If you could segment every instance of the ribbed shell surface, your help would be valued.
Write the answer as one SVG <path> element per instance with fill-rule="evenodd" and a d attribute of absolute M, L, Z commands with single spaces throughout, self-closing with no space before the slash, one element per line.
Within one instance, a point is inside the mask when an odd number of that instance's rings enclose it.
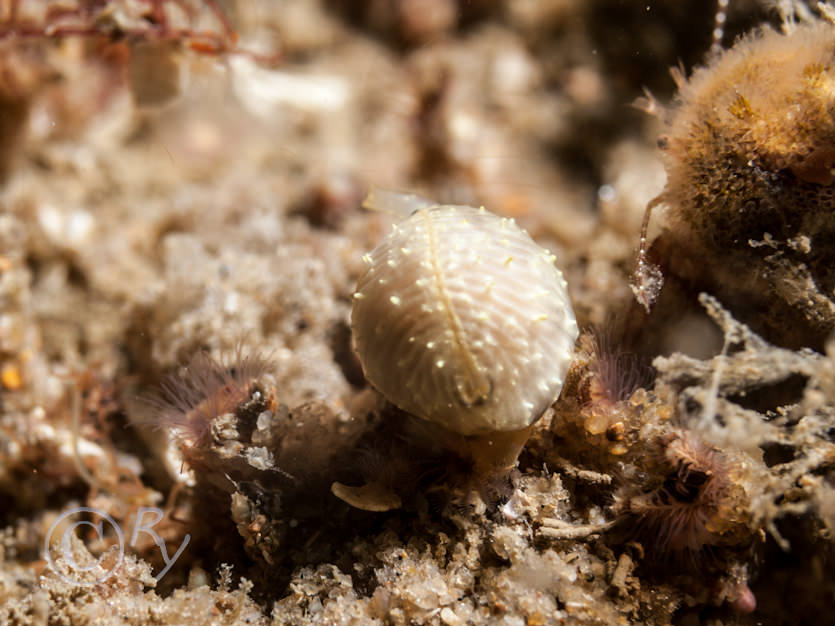
<path fill-rule="evenodd" d="M 562 274 L 554 265 L 554 256 L 536 244 L 513 220 L 501 218 L 482 209 L 460 206 L 439 206 L 419 210 L 395 227 L 365 259 L 368 268 L 358 281 L 353 303 L 352 326 L 356 349 L 367 379 L 393 403 L 408 412 L 465 435 L 522 429 L 533 423 L 558 396 L 572 358 L 577 327 Z"/>

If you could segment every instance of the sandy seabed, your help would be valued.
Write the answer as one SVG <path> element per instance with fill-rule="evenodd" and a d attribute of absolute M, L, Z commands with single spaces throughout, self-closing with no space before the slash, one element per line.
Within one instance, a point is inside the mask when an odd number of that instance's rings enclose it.
<path fill-rule="evenodd" d="M 693 227 L 681 206 L 659 206 L 649 226 L 650 257 L 666 281 L 650 314 L 637 303 L 630 286 L 645 208 L 666 186 L 674 116 L 694 97 L 678 91 L 668 67 L 714 66 L 731 53 L 709 53 L 715 10 L 698 1 L 659 3 L 606 0 L 378 0 L 364 3 L 318 0 L 179 0 L 66 3 L 25 1 L 0 5 L 0 386 L 0 624 L 824 624 L 835 601 L 835 302 L 827 262 L 835 252 L 827 204 L 802 205 L 825 223 L 791 219 L 783 237 L 755 229 L 730 243 L 702 235 L 721 219 Z M 366 381 L 351 339 L 352 293 L 370 252 L 399 218 L 360 207 L 371 187 L 417 193 L 445 204 L 483 206 L 525 228 L 563 270 L 581 334 L 561 396 L 536 423 L 514 467 L 481 463 L 480 447 L 494 444 L 444 431 L 393 406 Z M 830 197 L 832 133 L 818 125 L 805 167 L 762 166 L 782 187 Z M 779 31 L 782 17 L 754 1 L 732 2 L 724 27 L 724 47 L 764 24 Z M 826 94 L 835 65 L 834 48 L 797 81 L 811 94 Z M 822 41 L 835 41 L 832 25 L 810 13 Z M 630 106 L 639 97 L 657 116 Z"/>

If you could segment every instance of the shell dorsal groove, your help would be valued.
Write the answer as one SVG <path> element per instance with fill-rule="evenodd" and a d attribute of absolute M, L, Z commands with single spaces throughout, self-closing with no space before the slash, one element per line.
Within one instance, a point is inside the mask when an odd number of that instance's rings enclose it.
<path fill-rule="evenodd" d="M 431 215 L 431 209 L 421 209 L 416 213 L 420 214 L 425 224 L 428 243 L 428 254 L 434 281 L 438 294 L 439 305 L 443 310 L 452 338 L 459 372 L 455 377 L 458 395 L 463 407 L 470 407 L 485 401 L 489 396 L 492 386 L 482 366 L 471 351 L 460 320 L 454 309 L 445 285 L 444 271 L 440 263 L 437 238 Z"/>

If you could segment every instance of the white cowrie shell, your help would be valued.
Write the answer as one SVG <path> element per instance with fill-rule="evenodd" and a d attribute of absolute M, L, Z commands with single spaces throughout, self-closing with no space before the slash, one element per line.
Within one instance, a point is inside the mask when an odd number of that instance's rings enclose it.
<path fill-rule="evenodd" d="M 510 219 L 467 206 L 435 205 L 418 197 L 377 191 L 365 202 L 377 208 L 398 210 L 417 209 L 399 223 L 366 258 L 366 270 L 358 281 L 353 300 L 352 324 L 355 346 L 367 379 L 390 401 L 407 412 L 465 436 L 524 429 L 536 421 L 559 394 L 572 357 L 578 329 L 563 276 L 554 263 L 555 257 L 536 243 Z"/>

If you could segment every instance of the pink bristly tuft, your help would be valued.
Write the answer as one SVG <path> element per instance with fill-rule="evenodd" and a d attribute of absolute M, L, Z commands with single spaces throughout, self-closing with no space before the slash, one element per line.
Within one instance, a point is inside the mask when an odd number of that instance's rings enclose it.
<path fill-rule="evenodd" d="M 688 435 L 673 434 L 664 443 L 664 459 L 662 465 L 667 471 L 663 483 L 654 490 L 624 500 L 622 510 L 631 535 L 640 540 L 649 557 L 660 563 L 670 562 L 692 568 L 698 567 L 714 545 L 720 541 L 714 530 L 716 520 L 728 495 L 729 483 L 727 469 L 719 452 Z"/>
<path fill-rule="evenodd" d="M 155 427 L 173 430 L 189 445 L 203 447 L 208 446 L 212 421 L 220 415 L 232 412 L 250 396 L 254 382 L 271 369 L 272 361 L 256 353 L 246 354 L 240 345 L 229 359 L 216 360 L 206 352 L 197 353 L 187 365 L 169 376 L 161 383 L 159 393 L 146 400 L 155 413 Z"/>
<path fill-rule="evenodd" d="M 636 354 L 622 351 L 618 346 L 613 336 L 614 332 L 605 328 L 594 330 L 592 334 L 590 369 L 593 376 L 592 381 L 592 401 L 613 404 L 627 400 L 637 388 L 647 384 L 651 381 L 650 370 L 641 362 Z"/>

